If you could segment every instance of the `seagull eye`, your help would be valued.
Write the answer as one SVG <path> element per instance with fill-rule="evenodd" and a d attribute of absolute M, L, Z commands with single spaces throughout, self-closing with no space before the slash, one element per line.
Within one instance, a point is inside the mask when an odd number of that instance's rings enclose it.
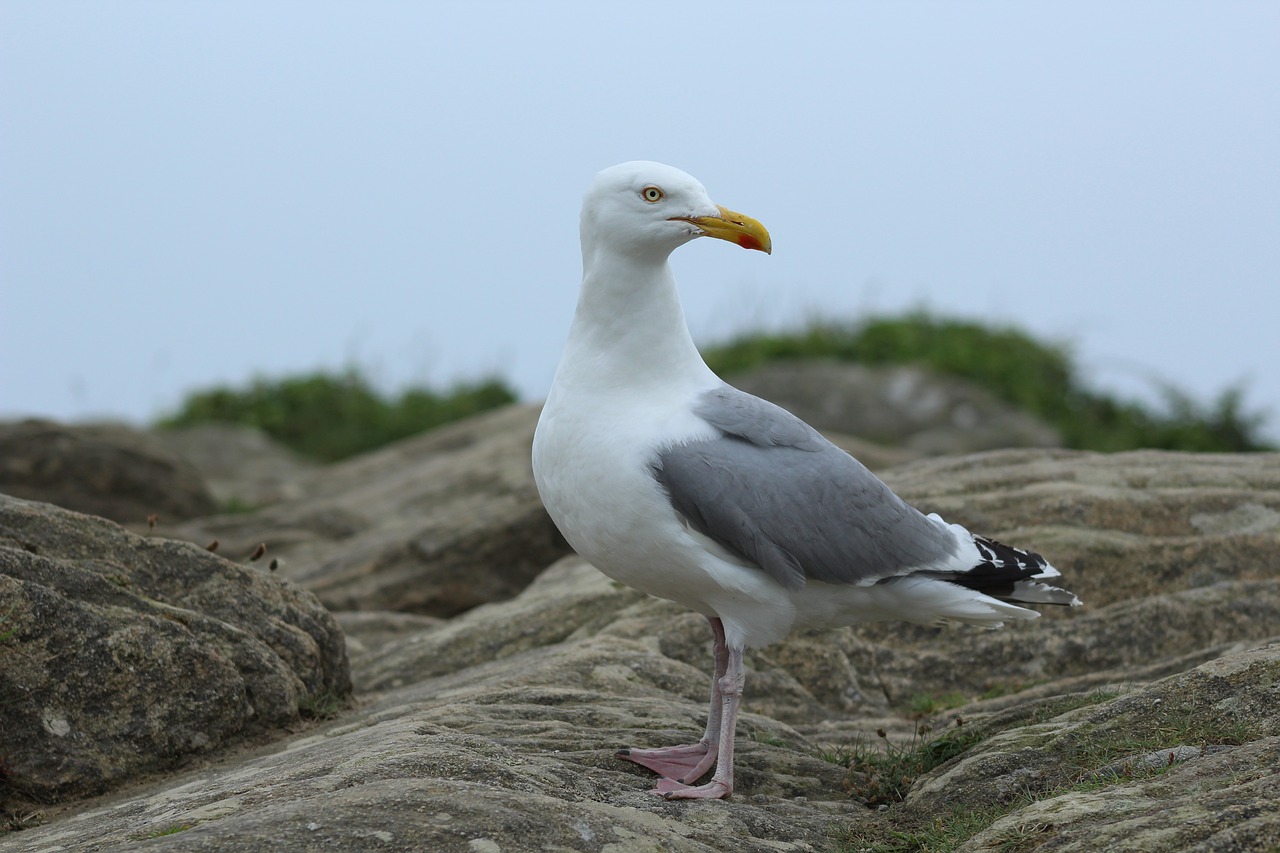
<path fill-rule="evenodd" d="M 641 195 L 644 200 L 650 203 L 656 203 L 665 197 L 665 193 L 658 187 L 650 185 L 645 187 L 641 191 Z"/>

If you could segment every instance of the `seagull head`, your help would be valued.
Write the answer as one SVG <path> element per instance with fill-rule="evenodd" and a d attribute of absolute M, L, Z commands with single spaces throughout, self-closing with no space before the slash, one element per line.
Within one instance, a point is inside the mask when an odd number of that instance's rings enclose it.
<path fill-rule="evenodd" d="M 664 259 L 676 248 L 700 236 L 707 236 L 730 241 L 744 248 L 771 253 L 771 239 L 766 229 L 756 220 L 714 203 L 701 183 L 681 170 L 652 161 L 632 161 L 603 170 L 595 178 L 584 197 L 581 220 L 583 248 L 605 246 L 633 256 Z"/>

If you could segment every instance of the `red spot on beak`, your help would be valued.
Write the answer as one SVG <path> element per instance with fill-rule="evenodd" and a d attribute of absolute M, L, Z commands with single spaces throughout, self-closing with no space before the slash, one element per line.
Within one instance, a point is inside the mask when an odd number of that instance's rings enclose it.
<path fill-rule="evenodd" d="M 760 249 L 761 244 L 755 237 L 748 234 L 740 234 L 737 238 L 737 243 L 743 248 L 756 250 Z"/>

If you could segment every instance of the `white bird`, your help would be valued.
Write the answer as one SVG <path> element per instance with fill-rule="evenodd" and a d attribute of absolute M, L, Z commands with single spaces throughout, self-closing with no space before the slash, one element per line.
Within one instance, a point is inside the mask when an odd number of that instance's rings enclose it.
<path fill-rule="evenodd" d="M 552 519 L 575 550 L 609 577 L 649 594 L 677 602 L 704 615 L 712 626 L 715 669 L 706 731 L 694 745 L 620 750 L 618 755 L 661 774 L 655 791 L 669 798 L 719 798 L 733 791 L 734 728 L 744 681 L 742 650 L 778 642 L 792 630 L 894 618 L 919 623 L 957 622 L 987 627 L 1040 615 L 1008 601 L 1078 605 L 1075 595 L 1040 582 L 1061 576 L 1041 556 L 1005 546 L 913 509 L 858 462 L 787 411 L 723 383 L 704 363 L 688 332 L 668 260 L 672 250 L 702 235 L 771 253 L 770 235 L 758 221 L 714 204 L 701 184 L 676 168 L 653 162 L 629 162 L 599 172 L 584 197 L 580 225 L 584 277 L 568 340 L 535 433 L 532 462 L 538 490 Z M 694 784 L 714 766 L 716 771 L 706 784 Z"/>

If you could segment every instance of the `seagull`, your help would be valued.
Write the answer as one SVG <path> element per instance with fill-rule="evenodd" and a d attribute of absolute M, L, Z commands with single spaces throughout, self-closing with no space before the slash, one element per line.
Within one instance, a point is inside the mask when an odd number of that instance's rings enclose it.
<path fill-rule="evenodd" d="M 537 488 L 551 518 L 577 553 L 618 582 L 705 615 L 712 629 L 714 669 L 707 726 L 697 743 L 620 751 L 616 755 L 660 774 L 655 792 L 669 799 L 725 798 L 732 794 L 735 725 L 744 684 L 743 649 L 777 643 L 795 629 L 827 628 L 880 619 L 923 624 L 962 623 L 991 628 L 1041 615 L 1017 603 L 1079 605 L 1076 595 L 1043 582 L 1061 576 L 1042 556 L 998 543 L 911 507 L 858 462 L 792 413 L 726 384 L 704 363 L 688 331 L 668 258 L 677 247 L 705 235 L 771 254 L 771 236 L 759 221 L 713 203 L 704 187 L 687 173 L 659 163 L 636 160 L 600 171 L 585 194 L 579 223 L 584 275 L 568 339 L 534 435 L 532 461 Z"/>

